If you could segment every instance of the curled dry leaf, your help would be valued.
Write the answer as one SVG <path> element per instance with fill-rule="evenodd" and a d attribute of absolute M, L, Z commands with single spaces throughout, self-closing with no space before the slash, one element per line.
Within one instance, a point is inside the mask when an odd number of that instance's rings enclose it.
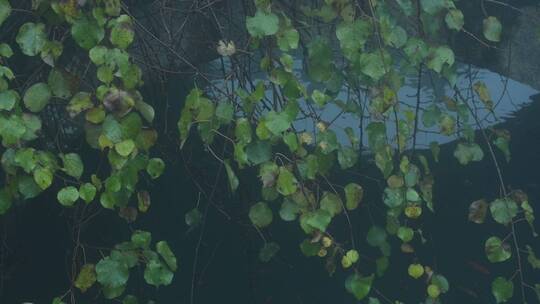
<path fill-rule="evenodd" d="M 479 224 L 481 224 L 484 222 L 486 215 L 488 206 L 487 202 L 483 199 L 475 201 L 470 205 L 469 210 L 469 212 L 468 217 L 469 221 Z"/>
<path fill-rule="evenodd" d="M 128 207 L 124 207 L 119 209 L 119 216 L 124 219 L 129 223 L 130 223 L 134 222 L 137 218 L 138 212 L 136 208 L 129 206 Z"/>
<path fill-rule="evenodd" d="M 217 51 L 221 56 L 231 56 L 236 53 L 236 47 L 234 42 L 233 41 L 229 41 L 221 40 L 218 42 Z"/>

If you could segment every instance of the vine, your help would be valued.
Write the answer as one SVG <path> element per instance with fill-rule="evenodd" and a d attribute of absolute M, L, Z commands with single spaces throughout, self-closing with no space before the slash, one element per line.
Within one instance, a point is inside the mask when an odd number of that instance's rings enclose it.
<path fill-rule="evenodd" d="M 466 29 L 465 16 L 452 0 L 329 0 L 292 4 L 285 1 L 258 0 L 248 6 L 251 12 L 245 19 L 246 38 L 219 40 L 216 45 L 223 76 L 215 81 L 196 73 L 203 78 L 186 98 L 177 123 L 181 149 L 196 133 L 207 151 L 222 165 L 232 193 L 242 191 L 246 176 L 257 174 L 261 190 L 246 215 L 264 243 L 258 254 L 260 261 L 269 262 L 280 250 L 280 244 L 264 231 L 277 219 L 297 223 L 305 235 L 298 248 L 307 257 L 320 258 L 330 275 L 342 270 L 348 274 L 343 286 L 357 300 L 367 300 L 369 304 L 398 303 L 399 299 L 390 299 L 375 287 L 390 267 L 390 256 L 401 251 L 409 265 L 401 271 L 425 284 L 424 304 L 442 303 L 451 283 L 433 265 L 414 254 L 416 247 L 427 243 L 422 226 L 423 217 L 438 210 L 433 190 L 436 181 L 431 169 L 441 149 L 437 140 L 424 147 L 416 140 L 421 133 L 434 133 L 458 140 L 453 155 L 462 166 L 485 159 L 486 150 L 499 179 L 498 198 L 490 202 L 481 199 L 470 204 L 469 221 L 482 224 L 490 212 L 492 219 L 510 230 L 507 236 L 491 235 L 483 243 L 487 259 L 494 264 L 515 260 L 515 274 L 499 274 L 492 282 L 492 294 L 497 303 L 532 300 L 525 289 L 531 289 L 540 297 L 540 284 L 530 284 L 524 276 L 525 259 L 534 270 L 540 267 L 532 247 L 519 242 L 516 225 L 526 221 L 535 237 L 533 208 L 524 191 L 510 191 L 504 182 L 498 152 L 509 162 L 510 132 L 502 129 L 484 130 L 482 115 L 494 115 L 496 105 L 486 84 L 479 80 L 465 87 L 458 81 L 459 71 L 454 52 L 444 37 L 461 31 L 489 48 L 496 48 L 504 32 L 498 17 L 486 15 L 480 23 L 482 37 Z M 73 234 L 75 238 L 69 289 L 52 304 L 75 303 L 78 295 L 97 285 L 104 299 L 122 298 L 123 303 L 139 303 L 136 297 L 125 292 L 135 268 L 143 269 L 142 277 L 147 284 L 157 287 L 171 284 L 179 263 L 166 240 L 153 243 L 150 231 L 133 230 L 130 239 L 110 248 L 96 248 L 79 240 L 81 225 L 103 209 L 113 210 L 130 223 L 151 207 L 151 198 L 146 186 L 165 172 L 165 161 L 153 155 L 158 133 L 153 127 L 155 112 L 140 92 L 145 72 L 135 63 L 129 48 L 135 43 L 137 20 L 120 0 L 33 0 L 30 7 L 12 8 L 13 1 L 0 0 L 0 23 L 16 24 L 15 34 L 0 44 L 0 130 L 3 174 L 0 195 L 0 215 L 46 191 L 55 191 L 58 203 L 77 214 Z M 384 186 L 377 207 L 385 221 L 371 215 L 364 198 L 372 190 L 353 178 L 363 163 L 374 162 Z M 366 231 L 354 231 L 354 214 L 367 211 L 373 222 Z M 184 216 L 187 225 L 196 229 L 205 216 L 198 205 Z M 406 104 L 397 93 L 414 78 L 414 104 Z M 21 66 L 9 67 L 14 60 L 38 62 L 39 69 L 28 72 Z M 77 56 L 78 67 L 69 67 L 68 49 Z M 354 121 L 358 128 L 339 126 L 342 118 Z M 344 220 L 349 231 L 333 230 L 333 225 Z M 94 250 L 101 258 L 87 260 L 88 250 Z M 146 28 L 145 33 L 173 52 Z M 425 97 L 426 85 L 436 95 L 431 98 Z M 84 137 L 83 148 L 75 149 L 79 137 Z M 245 67 L 252 64 L 260 67 L 255 73 Z M 15 22 L 14 12 L 26 16 Z"/>

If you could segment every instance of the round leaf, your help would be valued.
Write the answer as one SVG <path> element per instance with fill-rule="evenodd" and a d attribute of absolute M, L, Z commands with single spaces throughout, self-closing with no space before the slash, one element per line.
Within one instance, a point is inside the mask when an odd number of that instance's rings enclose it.
<path fill-rule="evenodd" d="M 502 277 L 497 277 L 492 283 L 491 287 L 492 293 L 496 300 L 496 303 L 503 303 L 508 301 L 508 300 L 512 298 L 513 294 L 513 288 L 514 290 L 513 282 Z"/>
<path fill-rule="evenodd" d="M 163 172 L 165 168 L 165 164 L 162 159 L 158 158 L 153 158 L 148 161 L 148 164 L 146 168 L 147 173 L 149 174 L 152 179 L 155 179 L 159 177 Z"/>
<path fill-rule="evenodd" d="M 485 252 L 489 261 L 493 263 L 502 262 L 507 260 L 511 257 L 512 253 L 509 248 L 508 244 L 502 242 L 500 238 L 496 237 L 491 237 L 486 240 L 485 245 Z"/>
<path fill-rule="evenodd" d="M 147 283 L 154 286 L 158 287 L 162 285 L 168 285 L 172 282 L 173 274 L 165 264 L 158 260 L 151 260 L 147 264 L 144 273 L 144 278 Z"/>
<path fill-rule="evenodd" d="M 374 276 L 372 275 L 367 277 L 363 277 L 358 274 L 354 274 L 349 276 L 346 280 L 345 284 L 346 290 L 354 295 L 357 300 L 361 300 L 369 294 Z"/>
<path fill-rule="evenodd" d="M 26 91 L 23 100 L 26 107 L 32 112 L 40 112 L 48 103 L 52 95 L 48 85 L 40 82 L 33 85 Z"/>
<path fill-rule="evenodd" d="M 60 203 L 64 206 L 72 206 L 79 197 L 79 193 L 77 189 L 71 185 L 60 190 L 57 194 L 57 198 Z"/>
<path fill-rule="evenodd" d="M 79 189 L 79 194 L 82 199 L 87 203 L 91 202 L 94 198 L 96 194 L 97 189 L 96 188 L 93 184 L 89 183 L 85 183 L 81 185 Z"/>
<path fill-rule="evenodd" d="M 501 39 L 502 25 L 499 20 L 495 17 L 493 16 L 489 16 L 483 20 L 483 33 L 485 38 L 490 41 L 495 42 L 499 42 Z"/>
<path fill-rule="evenodd" d="M 128 266 L 124 263 L 111 258 L 112 257 L 106 257 L 99 261 L 95 267 L 95 269 L 97 276 L 97 281 L 101 284 L 108 287 L 115 288 L 124 286 L 128 280 L 129 274 Z"/>
<path fill-rule="evenodd" d="M 345 205 L 348 210 L 353 210 L 357 208 L 359 204 L 362 200 L 364 193 L 362 186 L 359 185 L 354 183 L 349 183 L 344 187 L 346 201 Z"/>
<path fill-rule="evenodd" d="M 71 34 L 74 39 L 80 47 L 88 50 L 92 48 L 98 44 L 103 39 L 105 34 L 103 28 L 92 18 L 87 17 L 83 17 L 75 21 L 71 28 Z"/>
<path fill-rule="evenodd" d="M 279 28 L 279 20 L 278 16 L 272 13 L 267 13 L 258 9 L 256 13 L 253 17 L 246 17 L 246 25 L 247 29 L 251 36 L 260 38 L 262 37 L 276 34 Z"/>
<path fill-rule="evenodd" d="M 266 227 L 267 226 L 272 222 L 273 218 L 272 210 L 271 210 L 265 202 L 259 202 L 252 206 L 251 207 L 249 213 L 249 217 L 252 223 L 256 226 L 260 228 Z"/>
<path fill-rule="evenodd" d="M 166 241 L 159 241 L 156 245 L 156 250 L 160 255 L 172 271 L 176 271 L 177 269 L 177 260 L 174 254 Z"/>
<path fill-rule="evenodd" d="M 41 23 L 36 24 L 34 23 L 25 23 L 20 27 L 17 35 L 16 40 L 20 47 L 23 53 L 28 56 L 34 56 L 40 53 L 47 41 L 47 38 L 45 32 L 45 25 Z"/>
<path fill-rule="evenodd" d="M 277 253 L 280 249 L 280 245 L 274 242 L 268 242 L 270 243 L 265 243 L 263 247 L 260 249 L 259 254 L 259 260 L 263 262 L 267 262 L 271 260 Z"/>
<path fill-rule="evenodd" d="M 494 220 L 499 223 L 504 225 L 509 224 L 512 220 L 517 214 L 518 210 L 518 206 L 513 200 L 504 198 L 506 199 L 498 199 L 490 203 L 490 211 L 492 215 Z"/>

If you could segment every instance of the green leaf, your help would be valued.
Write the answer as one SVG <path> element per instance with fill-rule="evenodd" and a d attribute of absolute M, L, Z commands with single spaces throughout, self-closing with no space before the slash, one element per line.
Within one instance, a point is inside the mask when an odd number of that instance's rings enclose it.
<path fill-rule="evenodd" d="M 344 189 L 346 201 L 345 205 L 348 210 L 352 210 L 356 209 L 363 198 L 364 192 L 363 187 L 355 183 L 350 183 L 346 185 Z"/>
<path fill-rule="evenodd" d="M 386 231 L 382 228 L 378 226 L 372 226 L 369 230 L 367 234 L 366 239 L 369 245 L 375 247 L 379 247 L 386 243 L 386 240 L 387 236 Z"/>
<path fill-rule="evenodd" d="M 446 46 L 440 46 L 435 48 L 431 49 L 429 57 L 430 57 L 427 63 L 427 67 L 433 70 L 438 73 L 440 73 L 445 65 L 450 66 L 454 65 L 455 59 L 454 53 L 452 49 Z M 429 1 L 431 0 L 424 0 Z"/>
<path fill-rule="evenodd" d="M 132 234 L 131 239 L 131 243 L 132 241 L 133 245 L 140 248 L 145 249 L 149 248 L 151 241 L 151 233 L 146 231 L 138 230 L 137 230 Z"/>
<path fill-rule="evenodd" d="M 13 55 L 13 51 L 11 47 L 6 43 L 0 43 L 0 56 L 7 58 L 9 58 Z M 0 0 L 0 26 L 2 22 L 1 19 L 2 18 L 1 16 L 2 2 L 7 0 Z"/>
<path fill-rule="evenodd" d="M 78 189 L 72 186 L 68 186 L 66 187 L 61 189 L 57 194 L 57 200 L 64 206 L 68 206 L 66 207 L 72 206 L 77 201 L 79 197 L 79 194 Z"/>
<path fill-rule="evenodd" d="M 246 146 L 246 152 L 248 159 L 252 164 L 257 165 L 266 162 L 270 160 L 272 155 L 271 144 L 267 141 L 254 141 Z"/>
<path fill-rule="evenodd" d="M 86 92 L 80 92 L 71 98 L 71 99 L 69 103 L 66 107 L 66 109 L 69 114 L 72 118 L 84 111 L 93 108 L 94 104 L 92 102 L 91 98 L 91 94 Z"/>
<path fill-rule="evenodd" d="M 502 277 L 498 277 L 492 282 L 491 287 L 492 293 L 496 300 L 496 303 L 504 303 L 511 299 L 513 295 L 513 291 L 514 287 L 513 282 Z"/>
<path fill-rule="evenodd" d="M 537 237 L 537 233 L 535 230 L 535 222 L 534 224 L 535 219 L 534 210 L 530 204 L 529 205 L 528 201 L 523 201 L 521 204 L 521 208 L 522 208 L 525 214 L 525 218 L 532 230 L 533 234 L 533 236 Z"/>
<path fill-rule="evenodd" d="M 121 141 L 122 139 L 122 131 L 121 126 L 118 122 L 112 115 L 108 115 L 103 122 L 102 127 L 102 134 L 108 138 L 111 142 L 116 143 Z"/>
<path fill-rule="evenodd" d="M 265 263 L 270 261 L 277 253 L 280 249 L 280 245 L 274 242 L 268 242 L 270 243 L 265 243 L 263 247 L 260 250 L 258 256 L 260 261 L 265 262 Z"/>
<path fill-rule="evenodd" d="M 235 135 L 236 139 L 239 143 L 245 144 L 250 143 L 252 139 L 252 135 L 251 126 L 249 122 L 246 118 L 241 118 L 236 121 Z"/>
<path fill-rule="evenodd" d="M 456 9 L 453 9 L 449 10 L 445 18 L 445 21 L 449 29 L 453 29 L 454 30 L 459 31 L 463 28 L 464 24 L 464 16 L 463 14 L 460 10 Z"/>
<path fill-rule="evenodd" d="M 408 188 L 406 192 L 406 200 L 409 202 L 418 202 L 421 200 L 419 195 L 417 191 L 412 188 Z"/>
<path fill-rule="evenodd" d="M 349 293 L 353 294 L 356 300 L 361 300 L 365 298 L 370 292 L 374 276 L 375 275 L 371 275 L 366 277 L 361 276 L 358 274 L 353 274 L 346 278 L 345 285 L 346 289 Z"/>
<path fill-rule="evenodd" d="M 75 21 L 71 28 L 71 34 L 73 38 L 79 46 L 85 49 L 90 50 L 100 42 L 101 42 L 105 35 L 103 27 L 98 24 L 95 19 L 85 16 Z"/>
<path fill-rule="evenodd" d="M 295 193 L 297 190 L 297 186 L 298 182 L 293 174 L 285 167 L 280 167 L 279 170 L 279 175 L 277 181 L 277 191 L 281 194 L 286 196 Z"/>
<path fill-rule="evenodd" d="M 169 285 L 172 281 L 174 275 L 168 268 L 168 267 L 158 260 L 150 260 L 147 264 L 144 273 L 144 278 L 147 283 L 156 287 L 163 285 Z"/>
<path fill-rule="evenodd" d="M 293 152 L 297 151 L 299 147 L 298 141 L 296 133 L 292 132 L 287 132 L 283 137 L 283 139 L 284 143 L 288 146 L 290 151 Z"/>
<path fill-rule="evenodd" d="M 300 212 L 300 207 L 294 202 L 287 199 L 285 199 L 282 204 L 279 213 L 282 220 L 287 221 L 292 221 L 296 220 L 297 216 Z"/>
<path fill-rule="evenodd" d="M 286 113 L 285 112 L 277 113 L 273 111 L 270 111 L 266 116 L 266 121 L 265 125 L 268 130 L 275 135 L 280 135 L 280 134 L 288 129 L 290 125 L 290 122 Z"/>
<path fill-rule="evenodd" d="M 53 96 L 58 97 L 64 99 L 71 97 L 73 93 L 72 90 L 72 85 L 70 76 L 67 72 L 57 69 L 52 69 L 48 76 L 48 85 L 51 91 Z"/>
<path fill-rule="evenodd" d="M 135 144 L 133 140 L 129 139 L 116 143 L 114 147 L 116 152 L 121 156 L 123 157 L 127 157 L 133 152 L 135 148 Z"/>
<path fill-rule="evenodd" d="M 260 228 L 263 228 L 271 224 L 273 217 L 272 211 L 265 202 L 259 202 L 251 206 L 249 213 L 249 217 L 252 223 L 256 226 Z"/>
<path fill-rule="evenodd" d="M 93 286 L 97 279 L 96 273 L 95 270 L 95 265 L 93 264 L 86 264 L 81 267 L 81 269 L 74 283 L 75 287 L 76 287 L 81 290 L 82 293 L 86 292 L 89 288 Z"/>
<path fill-rule="evenodd" d="M 278 16 L 272 13 L 267 13 L 263 11 L 258 9 L 253 17 L 246 17 L 246 26 L 249 33 L 252 37 L 262 38 L 262 37 L 276 34 L 279 28 L 279 20 Z"/>
<path fill-rule="evenodd" d="M 433 275 L 431 279 L 431 283 L 439 287 L 440 291 L 443 293 L 445 293 L 449 291 L 450 287 L 448 280 L 442 275 L 438 274 L 434 275 Z"/>
<path fill-rule="evenodd" d="M 116 287 L 112 287 L 105 285 L 102 289 L 103 294 L 106 299 L 113 299 L 118 297 L 122 295 L 125 290 L 126 286 L 127 285 L 123 285 Z"/>
<path fill-rule="evenodd" d="M 423 111 L 422 116 L 422 121 L 424 126 L 428 128 L 435 126 L 440 119 L 441 117 L 441 109 L 434 104 L 432 104 L 429 106 Z"/>
<path fill-rule="evenodd" d="M 322 38 L 319 36 L 309 43 L 308 48 L 308 71 L 310 78 L 317 82 L 321 82 L 329 80 L 332 76 L 332 72 L 334 71 L 332 60 L 333 58 L 332 51 L 327 40 Z"/>
<path fill-rule="evenodd" d="M 339 41 L 342 50 L 345 56 L 350 59 L 354 58 L 358 51 L 363 49 L 365 44 L 372 33 L 371 28 L 371 24 L 367 21 L 359 18 L 351 23 L 347 22 L 343 22 L 338 25 L 336 31 L 336 35 Z"/>
<path fill-rule="evenodd" d="M 174 254 L 166 241 L 160 241 L 156 243 L 156 250 L 160 255 L 169 267 L 173 272 L 177 270 L 177 260 Z"/>
<path fill-rule="evenodd" d="M 0 92 L 0 110 L 4 110 L 8 111 L 12 110 L 15 105 L 16 105 L 20 98 L 17 92 L 13 90 L 6 90 L 8 91 Z"/>
<path fill-rule="evenodd" d="M 62 158 L 63 166 L 63 171 L 70 176 L 74 177 L 74 178 L 78 179 L 82 176 L 84 169 L 84 165 L 79 155 L 75 153 L 67 153 L 69 154 L 60 155 L 61 160 Z"/>
<path fill-rule="evenodd" d="M 536 256 L 531 246 L 527 245 L 527 260 L 533 269 L 540 269 L 540 261 Z"/>
<path fill-rule="evenodd" d="M 95 267 L 98 282 L 103 285 L 112 288 L 116 288 L 124 286 L 127 282 L 129 277 L 129 272 L 128 267 L 126 264 L 111 258 L 112 257 L 106 257 L 99 261 Z"/>
<path fill-rule="evenodd" d="M 495 17 L 493 16 L 489 16 L 483 20 L 483 33 L 485 38 L 490 41 L 495 42 L 499 42 L 501 39 L 502 25 L 499 20 Z"/>
<path fill-rule="evenodd" d="M 126 49 L 133 41 L 135 33 L 133 27 L 132 21 L 130 17 L 126 15 L 121 15 L 115 20 L 114 20 L 110 35 L 110 40 L 112 44 L 121 49 Z"/>
<path fill-rule="evenodd" d="M 137 304 L 139 303 L 137 298 L 135 296 L 131 295 L 128 295 L 123 299 L 122 304 Z M 111 3 L 109 2 L 111 1 L 107 2 L 105 3 Z M 149 302 L 148 304 L 150 304 Z"/>
<path fill-rule="evenodd" d="M 87 203 L 91 202 L 95 197 L 97 190 L 95 186 L 93 184 L 89 183 L 85 183 L 81 185 L 79 189 L 79 194 L 81 198 L 82 199 Z"/>
<path fill-rule="evenodd" d="M 389 261 L 387 257 L 385 256 L 381 256 L 383 257 L 377 258 L 376 263 L 376 272 L 378 277 L 382 277 L 388 268 L 389 264 Z"/>
<path fill-rule="evenodd" d="M 305 222 L 305 224 L 309 227 L 307 228 L 316 229 L 322 232 L 325 232 L 327 228 L 331 221 L 332 217 L 330 213 L 328 211 L 320 209 L 318 209 L 309 213 L 308 213 L 301 217 L 301 221 L 303 218 Z M 305 229 L 304 229 L 306 233 L 310 233 Z"/>
<path fill-rule="evenodd" d="M 0 0 L 0 26 L 1 26 L 11 13 L 11 6 L 8 0 Z"/>
<path fill-rule="evenodd" d="M 342 203 L 340 198 L 336 194 L 328 192 L 324 192 L 324 193 L 320 202 L 320 209 L 325 210 L 333 217 L 338 214 L 341 213 L 342 209 Z"/>
<path fill-rule="evenodd" d="M 165 168 L 165 164 L 162 159 L 158 158 L 153 158 L 148 161 L 148 163 L 146 169 L 146 171 L 152 179 L 155 179 L 159 177 L 163 172 Z"/>
<path fill-rule="evenodd" d="M 414 232 L 412 228 L 402 226 L 398 228 L 397 235 L 402 241 L 406 243 L 411 241 L 412 240 L 414 236 Z"/>
<path fill-rule="evenodd" d="M 323 132 L 319 133 L 319 135 L 317 139 L 318 141 L 318 145 L 320 148 L 322 153 L 324 154 L 328 154 L 338 149 L 339 147 L 336 134 L 333 130 L 328 130 L 328 129 Z M 346 162 L 346 159 L 341 161 Z M 347 158 L 345 157 L 341 156 L 343 157 L 341 158 Z M 350 156 L 349 156 L 351 158 L 355 158 Z M 354 160 L 350 160 L 351 162 Z"/>
<path fill-rule="evenodd" d="M 18 182 L 18 185 L 17 185 L 19 193 L 26 199 L 34 198 L 35 197 L 40 193 L 42 192 L 41 188 L 37 185 L 32 177 L 24 175 Z"/>
<path fill-rule="evenodd" d="M 478 144 L 474 143 L 459 143 L 454 151 L 454 155 L 458 160 L 461 165 L 466 165 L 472 161 L 480 161 L 484 158 L 484 153 Z"/>
<path fill-rule="evenodd" d="M 48 103 L 52 95 L 48 85 L 45 83 L 40 82 L 33 85 L 25 92 L 23 99 L 26 108 L 32 112 L 40 112 Z"/>
<path fill-rule="evenodd" d="M 445 0 L 422 0 L 420 1 L 422 9 L 428 14 L 432 15 L 436 14 L 445 8 L 446 8 L 446 5 Z"/>
<path fill-rule="evenodd" d="M 67 303 L 63 302 L 61 298 L 57 297 L 53 299 L 52 304 L 65 304 Z"/>
<path fill-rule="evenodd" d="M 216 117 L 220 120 L 220 122 L 224 124 L 228 124 L 233 118 L 234 113 L 234 109 L 233 105 L 227 102 L 220 102 L 217 106 L 215 112 Z"/>
<path fill-rule="evenodd" d="M 291 27 L 286 29 L 278 34 L 277 43 L 281 51 L 287 51 L 290 49 L 297 49 L 298 45 L 299 38 L 299 34 L 297 30 Z"/>
<path fill-rule="evenodd" d="M 15 154 L 14 159 L 15 163 L 22 168 L 25 172 L 30 173 L 36 166 L 37 162 L 35 150 L 32 148 L 22 148 L 24 149 L 19 149 Z"/>
<path fill-rule="evenodd" d="M 512 253 L 508 244 L 502 242 L 500 238 L 496 237 L 491 237 L 486 240 L 485 245 L 485 252 L 488 259 L 491 263 L 503 262 L 507 260 L 511 257 Z"/>
<path fill-rule="evenodd" d="M 354 166 L 358 160 L 359 151 L 357 151 L 350 147 L 344 147 L 340 149 L 338 149 L 338 162 L 342 170 L 343 169 L 348 169 Z"/>
<path fill-rule="evenodd" d="M 403 190 L 401 189 L 396 189 L 388 188 L 389 187 L 385 188 L 384 193 L 383 201 L 388 207 L 393 208 L 400 206 L 403 204 L 404 200 Z"/>
<path fill-rule="evenodd" d="M 90 49 L 89 54 L 90 59 L 94 64 L 99 66 L 100 65 L 104 64 L 108 58 L 107 57 L 108 53 L 108 49 L 106 47 L 98 45 Z"/>
<path fill-rule="evenodd" d="M 410 264 L 408 268 L 408 273 L 412 278 L 417 279 L 423 276 L 424 272 L 424 267 L 420 264 Z"/>
<path fill-rule="evenodd" d="M 53 173 L 49 168 L 39 167 L 34 170 L 33 175 L 34 180 L 39 187 L 44 190 L 48 188 L 52 183 L 53 179 Z"/>
<path fill-rule="evenodd" d="M 399 5 L 399 6 L 406 16 L 411 16 L 414 11 L 413 5 L 411 1 L 412 0 L 396 0 L 396 1 Z M 371 303 L 370 303 L 368 304 L 373 304 Z"/>
<path fill-rule="evenodd" d="M 57 41 L 47 41 L 42 49 L 41 54 L 40 56 L 45 63 L 54 68 L 55 64 L 55 63 L 62 54 L 63 52 L 63 45 L 61 42 Z"/>
<path fill-rule="evenodd" d="M 388 72 L 387 69 L 390 63 L 390 58 L 387 53 L 382 54 L 379 52 L 374 52 L 372 53 L 361 53 L 359 63 L 360 64 L 362 73 L 363 73 L 371 78 L 375 81 L 377 81 L 381 78 Z"/>
<path fill-rule="evenodd" d="M 498 136 L 493 142 L 493 143 L 504 155 L 507 162 L 509 162 L 511 158 L 510 147 L 509 148 L 510 142 L 509 134 L 508 136 L 502 135 L 504 136 Z"/>
<path fill-rule="evenodd" d="M 12 201 L 10 196 L 8 193 L 5 189 L 0 189 L 0 215 L 2 215 L 6 213 L 10 208 L 12 204 Z"/>
<path fill-rule="evenodd" d="M 193 208 L 193 209 L 186 213 L 185 216 L 185 223 L 190 227 L 197 227 L 201 223 L 203 216 L 201 212 L 200 212 L 198 208 Z"/>
<path fill-rule="evenodd" d="M 307 257 L 316 256 L 321 248 L 321 247 L 320 243 L 312 243 L 309 239 L 305 239 L 300 245 L 301 252 Z"/>
<path fill-rule="evenodd" d="M 28 56 L 35 56 L 41 52 L 46 43 L 47 39 L 45 31 L 45 25 L 41 23 L 36 24 L 28 22 L 22 25 L 19 29 L 16 39 L 16 41 L 24 54 Z"/>
<path fill-rule="evenodd" d="M 513 200 L 506 198 L 502 199 L 497 199 L 490 203 L 490 211 L 494 220 L 499 223 L 504 225 L 509 224 L 512 220 L 518 213 L 518 208 L 517 204 Z"/>
<path fill-rule="evenodd" d="M 230 165 L 228 160 L 227 160 L 223 163 L 226 169 L 227 174 L 230 188 L 231 188 L 232 193 L 233 192 L 237 189 L 239 185 L 239 181 L 234 171 Z"/>

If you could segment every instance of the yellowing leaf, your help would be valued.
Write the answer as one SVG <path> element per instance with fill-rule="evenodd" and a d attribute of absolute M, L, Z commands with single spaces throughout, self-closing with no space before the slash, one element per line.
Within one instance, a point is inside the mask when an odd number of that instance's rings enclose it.
<path fill-rule="evenodd" d="M 86 264 L 84 265 L 83 265 L 75 281 L 74 285 L 84 293 L 85 292 L 91 287 L 92 287 L 96 280 L 97 279 L 95 271 L 95 265 L 91 264 Z"/>
<path fill-rule="evenodd" d="M 424 273 L 424 267 L 420 264 L 410 264 L 408 268 L 408 274 L 412 277 L 416 279 L 420 278 Z"/>
<path fill-rule="evenodd" d="M 493 102 L 488 89 L 485 83 L 481 81 L 476 81 L 478 82 L 474 83 L 473 88 L 476 93 L 479 97 L 482 102 L 486 107 L 489 111 L 493 110 Z"/>

